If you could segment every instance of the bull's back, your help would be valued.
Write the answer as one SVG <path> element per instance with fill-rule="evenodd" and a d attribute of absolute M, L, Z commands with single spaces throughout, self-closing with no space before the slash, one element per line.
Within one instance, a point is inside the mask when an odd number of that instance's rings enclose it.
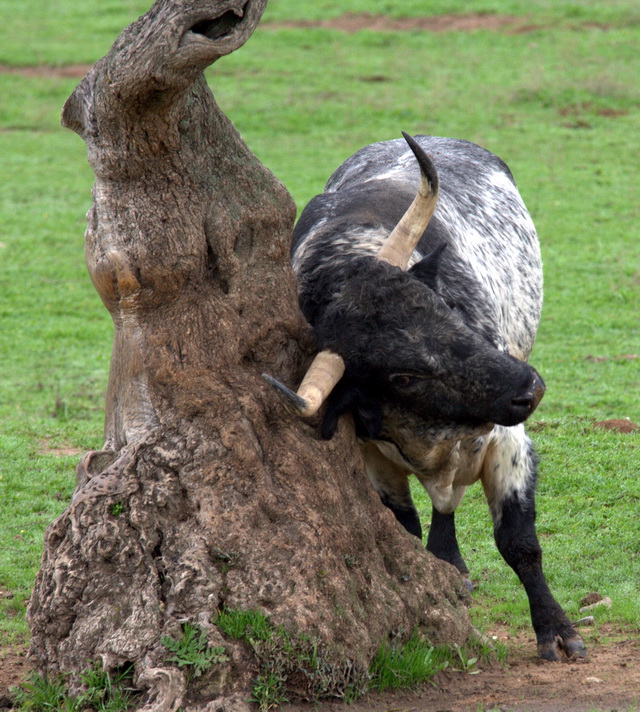
<path fill-rule="evenodd" d="M 473 143 L 456 139 L 417 135 L 416 139 L 429 155 L 438 171 L 440 186 L 438 206 L 411 262 L 417 261 L 444 240 L 449 246 L 443 257 L 445 268 L 442 273 L 455 275 L 460 296 L 464 298 L 465 282 L 476 281 L 482 289 L 487 313 L 502 336 L 511 354 L 522 359 L 528 359 L 534 340 L 542 304 L 542 271 L 537 233 L 508 167 L 500 158 Z M 329 178 L 323 194 L 314 199 L 304 211 L 294 233 L 294 265 L 298 272 L 304 272 L 305 255 L 313 258 L 313 243 L 325 253 L 330 250 L 375 254 L 382 241 L 409 205 L 418 188 L 420 176 L 416 159 L 403 138 L 369 145 L 346 160 Z"/>

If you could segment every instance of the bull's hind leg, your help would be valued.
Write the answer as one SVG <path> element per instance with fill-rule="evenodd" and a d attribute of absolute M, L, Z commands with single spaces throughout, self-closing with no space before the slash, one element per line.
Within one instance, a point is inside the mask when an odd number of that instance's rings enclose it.
<path fill-rule="evenodd" d="M 586 653 L 585 646 L 549 589 L 542 568 L 542 554 L 535 528 L 535 503 L 534 499 L 537 461 L 533 447 L 522 426 L 517 426 L 509 429 L 496 427 L 495 438 L 487 454 L 483 470 L 482 479 L 493 517 L 495 541 L 502 556 L 516 573 L 524 586 L 529 600 L 532 624 L 536 634 L 539 654 L 543 659 L 557 660 L 561 650 L 569 657 L 583 657 Z"/>

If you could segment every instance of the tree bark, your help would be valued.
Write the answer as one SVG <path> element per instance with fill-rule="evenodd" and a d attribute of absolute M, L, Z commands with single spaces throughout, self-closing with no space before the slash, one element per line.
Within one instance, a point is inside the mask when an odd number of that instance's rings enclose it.
<path fill-rule="evenodd" d="M 288 244 L 295 211 L 289 192 L 256 159 L 214 101 L 202 73 L 205 67 L 243 44 L 256 27 L 267 0 L 158 0 L 149 12 L 122 33 L 107 56 L 97 62 L 65 104 L 62 123 L 83 137 L 96 178 L 86 234 L 86 260 L 93 283 L 114 320 L 114 341 L 107 397 L 104 450 L 87 453 L 78 464 L 76 490 L 69 508 L 47 529 L 43 559 L 27 615 L 32 630 L 31 661 L 42 673 L 71 672 L 74 686 L 90 661 L 99 660 L 107 671 L 133 662 L 136 686 L 146 691 L 143 710 L 197 710 L 231 708 L 234 694 L 245 698 L 268 653 L 224 636 L 215 623 L 220 610 L 259 610 L 296 639 L 313 640 L 329 674 L 322 691 L 314 688 L 312 671 L 288 672 L 289 699 L 335 695 L 363 686 L 371 658 L 382 641 L 418 630 L 435 642 L 462 643 L 470 633 L 463 595 L 456 571 L 426 553 L 398 524 L 370 490 L 348 422 L 330 443 L 318 439 L 316 422 L 302 422 L 287 413 L 259 375 L 264 371 L 295 385 L 314 345 L 297 307 L 295 280 L 288 264 Z M 224 646 L 229 659 L 193 680 L 171 662 L 161 636 L 179 637 L 185 620 L 203 627 L 211 645 Z"/>

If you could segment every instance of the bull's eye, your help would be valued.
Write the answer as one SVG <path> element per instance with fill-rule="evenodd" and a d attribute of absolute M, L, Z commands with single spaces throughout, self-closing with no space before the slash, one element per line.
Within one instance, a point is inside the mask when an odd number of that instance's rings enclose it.
<path fill-rule="evenodd" d="M 407 388 L 412 386 L 416 384 L 422 380 L 421 377 L 415 374 L 398 373 L 390 376 L 390 380 L 391 384 L 397 387 L 403 388 Z"/>

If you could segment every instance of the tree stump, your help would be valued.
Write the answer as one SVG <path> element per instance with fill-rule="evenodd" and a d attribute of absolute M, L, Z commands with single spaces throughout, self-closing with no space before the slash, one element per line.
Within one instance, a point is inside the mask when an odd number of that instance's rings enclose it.
<path fill-rule="evenodd" d="M 288 263 L 288 246 L 295 210 L 287 190 L 257 160 L 215 102 L 202 73 L 205 67 L 243 44 L 256 27 L 267 0 L 158 0 L 147 13 L 123 32 L 106 57 L 97 62 L 64 105 L 62 122 L 83 137 L 96 178 L 86 234 L 86 258 L 92 281 L 113 318 L 115 333 L 106 405 L 104 449 L 83 455 L 77 469 L 77 486 L 70 506 L 47 530 L 43 558 L 28 612 L 32 635 L 30 661 L 42 674 L 69 673 L 76 690 L 82 673 L 95 660 L 108 672 L 132 662 L 135 685 L 145 692 L 142 710 L 150 711 L 224 709 L 247 698 L 253 679 L 277 659 L 286 667 L 284 688 L 289 699 L 344 695 L 363 688 L 371 658 L 382 642 L 417 630 L 435 642 L 463 643 L 470 631 L 461 584 L 454 568 L 435 559 L 399 526 L 369 487 L 349 422 L 330 443 L 319 439 L 317 422 L 303 422 L 287 413 L 259 375 L 264 371 L 295 385 L 314 349 L 309 332 L 298 310 L 295 280 Z M 220 611 L 260 611 L 297 646 L 311 645 L 316 652 L 315 668 L 299 654 L 293 663 L 277 648 L 229 638 L 216 624 Z M 209 645 L 224 647 L 226 653 L 206 674 L 194 678 L 172 662 L 162 636 L 179 639 L 186 621 L 205 630 Z"/>

